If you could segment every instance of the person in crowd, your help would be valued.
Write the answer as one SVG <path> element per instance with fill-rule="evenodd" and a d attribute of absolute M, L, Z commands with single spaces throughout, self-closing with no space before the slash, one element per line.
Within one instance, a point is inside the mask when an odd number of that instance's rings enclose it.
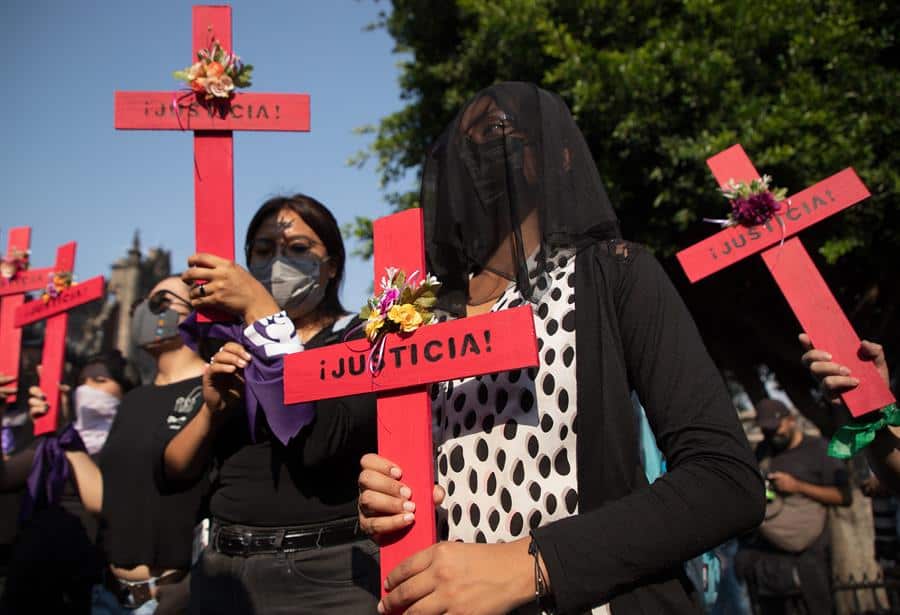
<path fill-rule="evenodd" d="M 187 605 L 194 525 L 201 519 L 207 487 L 203 478 L 180 484 L 177 491 L 162 490 L 155 474 L 156 437 L 170 420 L 185 420 L 202 401 L 201 377 L 207 364 L 181 340 L 177 327 L 192 310 L 187 297 L 190 289 L 176 275 L 158 282 L 146 297 L 136 304 L 132 320 L 132 336 L 137 346 L 150 354 L 156 363 L 157 372 L 152 383 L 133 389 L 123 397 L 96 464 L 86 452 L 66 452 L 84 508 L 100 517 L 99 541 L 106 563 L 104 583 L 93 587 L 92 613 L 136 613 L 140 615 L 184 613 Z M 33 413 L 41 400 L 31 400 Z"/>
<path fill-rule="evenodd" d="M 208 545 L 192 575 L 191 606 L 194 613 L 338 613 L 374 612 L 379 592 L 377 546 L 358 528 L 356 476 L 359 456 L 375 449 L 375 400 L 371 394 L 285 407 L 281 396 L 283 354 L 325 346 L 360 334 L 358 322 L 343 309 L 338 294 L 344 270 L 345 252 L 337 222 L 327 208 L 312 197 L 299 194 L 271 199 L 260 207 L 247 228 L 245 254 L 248 269 L 209 254 L 194 254 L 182 279 L 192 284 L 192 306 L 232 314 L 239 324 L 219 324 L 206 328 L 197 323 L 187 323 L 185 332 L 201 342 L 216 337 L 228 341 L 212 356 L 204 380 L 204 404 L 182 425 L 173 425 L 177 433 L 164 449 L 162 474 L 169 480 L 192 479 L 212 463 L 215 477 L 210 497 L 211 530 Z"/>
<path fill-rule="evenodd" d="M 12 556 L 9 579 L 3 597 L 4 612 L 52 612 L 87 613 L 90 609 L 92 587 L 102 581 L 103 557 L 96 547 L 97 521 L 81 503 L 77 489 L 71 477 L 62 484 L 60 495 L 51 495 L 43 490 L 44 476 L 30 477 L 43 441 L 53 436 L 43 436 L 5 460 L 0 485 L 5 490 L 17 490 L 29 483 L 29 493 Z M 80 452 L 96 459 L 101 451 L 122 397 L 134 386 L 129 364 L 117 350 L 92 356 L 82 363 L 70 404 L 70 387 L 64 383 L 60 388 L 62 409 L 58 433 L 77 433 Z M 47 398 L 37 386 L 31 386 L 28 401 L 31 419 L 43 415 L 47 409 Z M 74 421 L 69 421 L 70 407 L 74 407 Z M 41 464 L 50 465 L 43 458 Z"/>
<path fill-rule="evenodd" d="M 506 613 L 518 608 L 569 613 L 695 613 L 697 600 L 682 563 L 760 523 L 764 510 L 764 484 L 719 372 L 710 359 L 692 319 L 658 263 L 645 248 L 621 239 L 617 220 L 586 143 L 564 102 L 556 95 L 525 83 L 499 83 L 477 94 L 457 115 L 425 160 L 422 191 L 429 270 L 440 282 L 438 317 L 454 318 L 528 305 L 533 309 L 540 357 L 539 367 L 443 382 L 432 391 L 438 484 L 435 490 L 441 542 L 414 555 L 389 572 L 379 611 Z M 360 526 L 377 536 L 406 528 L 429 509 L 410 512 L 410 492 L 396 463 L 373 454 L 363 457 L 360 478 Z M 668 472 L 649 486 L 642 470 L 631 393 L 641 399 Z"/>
<path fill-rule="evenodd" d="M 851 494 L 846 467 L 843 463 L 827 455 L 827 443 L 821 438 L 803 433 L 795 416 L 782 401 L 766 399 L 756 404 L 757 422 L 765 438 L 755 452 L 769 484 L 769 500 L 766 516 L 754 540 L 743 547 L 736 562 L 737 572 L 753 586 L 763 611 L 767 613 L 831 613 L 830 567 L 828 557 L 827 506 L 850 506 Z"/>

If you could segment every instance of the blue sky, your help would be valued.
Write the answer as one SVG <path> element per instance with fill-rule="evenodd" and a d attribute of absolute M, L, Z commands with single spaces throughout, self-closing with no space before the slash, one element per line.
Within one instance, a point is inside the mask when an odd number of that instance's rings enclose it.
<path fill-rule="evenodd" d="M 179 86 L 170 73 L 191 63 L 191 3 L 185 0 L 121 1 L 7 0 L 0 4 L 0 48 L 5 59 L 4 96 L 0 97 L 0 242 L 5 250 L 8 227 L 31 225 L 33 266 L 51 266 L 57 244 L 78 240 L 76 275 L 81 279 L 108 272 L 110 264 L 128 250 L 134 230 L 139 230 L 143 247 L 160 246 L 172 252 L 172 267 L 180 271 L 193 247 L 193 197 L 192 140 L 189 133 L 113 130 L 113 91 L 118 90 L 176 90 Z M 345 165 L 348 158 L 369 141 L 352 131 L 400 108 L 397 55 L 392 54 L 393 41 L 383 30 L 363 31 L 389 5 L 368 0 L 238 0 L 232 1 L 234 50 L 255 67 L 252 92 L 302 92 L 311 94 L 312 126 L 311 133 L 235 133 L 235 202 L 237 235 L 240 240 L 252 214 L 265 199 L 278 193 L 308 192 L 330 207 L 341 224 L 361 215 L 376 217 L 389 213 L 372 164 L 361 170 Z M 361 304 L 372 277 L 371 262 L 350 260 L 342 297 L 350 310 Z"/>

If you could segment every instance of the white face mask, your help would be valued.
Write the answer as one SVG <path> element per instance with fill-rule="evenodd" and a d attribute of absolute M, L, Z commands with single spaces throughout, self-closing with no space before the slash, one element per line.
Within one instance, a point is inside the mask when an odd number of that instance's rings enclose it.
<path fill-rule="evenodd" d="M 113 395 L 87 385 L 79 385 L 75 391 L 75 408 L 76 416 L 75 427 L 84 442 L 89 454 L 94 456 L 103 446 L 121 401 Z"/>

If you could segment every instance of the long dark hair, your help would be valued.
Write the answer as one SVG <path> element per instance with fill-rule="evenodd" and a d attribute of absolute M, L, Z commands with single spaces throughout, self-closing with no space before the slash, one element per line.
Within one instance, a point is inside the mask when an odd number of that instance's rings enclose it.
<path fill-rule="evenodd" d="M 249 267 L 250 259 L 251 242 L 265 219 L 285 208 L 291 209 L 318 235 L 326 249 L 329 257 L 335 268 L 335 276 L 329 280 L 323 300 L 315 310 L 322 316 L 340 317 L 346 313 L 339 299 L 339 292 L 343 277 L 346 258 L 345 250 L 339 226 L 332 213 L 322 203 L 307 195 L 299 193 L 290 196 L 276 196 L 266 201 L 256 212 L 248 226 L 244 246 L 246 263 Z"/>

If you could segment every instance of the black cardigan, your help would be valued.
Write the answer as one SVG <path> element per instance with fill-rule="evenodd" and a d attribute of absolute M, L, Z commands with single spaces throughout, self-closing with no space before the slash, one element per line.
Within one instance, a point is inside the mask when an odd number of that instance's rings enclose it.
<path fill-rule="evenodd" d="M 614 615 L 697 613 L 681 563 L 761 523 L 765 506 L 763 481 L 722 379 L 705 348 L 691 316 L 656 259 L 643 247 L 618 240 L 590 244 L 579 252 L 576 262 L 577 400 L 577 454 L 579 514 L 533 531 L 546 566 L 560 613 L 578 612 L 609 600 Z M 658 445 L 667 460 L 668 473 L 648 487 L 639 456 L 638 437 L 630 394 L 635 389 L 645 408 Z"/>

